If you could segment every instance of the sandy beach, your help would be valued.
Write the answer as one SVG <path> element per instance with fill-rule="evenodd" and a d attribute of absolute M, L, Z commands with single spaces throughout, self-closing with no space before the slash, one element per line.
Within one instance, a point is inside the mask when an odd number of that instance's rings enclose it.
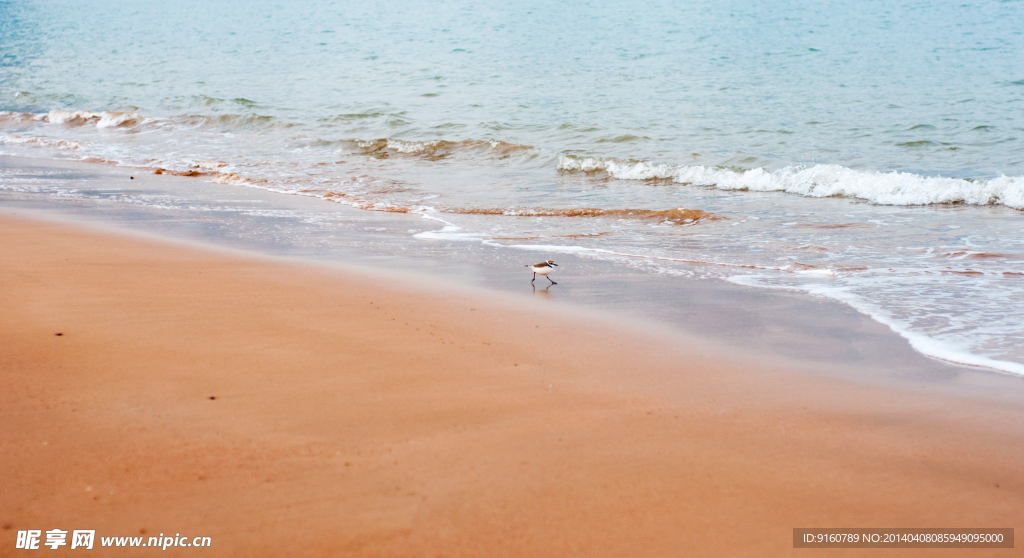
<path fill-rule="evenodd" d="M 175 534 L 212 537 L 211 548 L 168 549 L 179 554 L 214 556 L 841 556 L 870 552 L 872 556 L 1009 556 L 1020 550 L 793 550 L 795 527 L 1020 527 L 1024 516 L 1024 405 L 996 393 L 956 396 L 945 392 L 869 386 L 729 356 L 678 334 L 655 332 L 521 298 L 423 287 L 390 278 L 197 249 L 27 218 L 5 211 L 0 218 L 0 462 L 0 556 L 14 556 L 14 533 L 26 529 L 96 529 L 97 537 Z M 95 555 L 119 555 L 128 549 L 104 548 Z"/>
<path fill-rule="evenodd" d="M 0 2 L 0 558 L 68 553 L 104 556 L 320 557 L 523 558 L 1024 556 L 1018 548 L 807 548 L 806 530 L 886 530 L 886 536 L 978 531 L 1007 538 L 1024 528 L 1024 45 L 1019 2 L 536 2 L 164 2 L 78 2 Z M 551 259 L 558 268 L 531 283 L 531 266 Z"/>

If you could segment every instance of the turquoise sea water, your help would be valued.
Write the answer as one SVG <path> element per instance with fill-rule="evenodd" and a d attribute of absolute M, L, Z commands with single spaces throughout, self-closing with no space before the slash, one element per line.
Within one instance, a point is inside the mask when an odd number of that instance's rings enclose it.
<path fill-rule="evenodd" d="M 677 275 L 679 280 L 722 279 L 764 287 L 797 289 L 837 298 L 887 324 L 929 356 L 1024 373 L 1024 57 L 1024 2 L 602 2 L 545 3 L 413 2 L 123 2 L 0 1 L 0 153 L 89 160 L 199 175 L 195 179 L 313 197 L 368 209 L 422 214 L 440 229 L 414 237 L 482 242 L 499 248 L 627 260 L 643 272 Z M 17 181 L 5 180 L 0 189 L 25 189 Z"/>
<path fill-rule="evenodd" d="M 496 140 L 589 156 L 611 156 L 674 163 L 700 162 L 749 168 L 797 163 L 833 163 L 857 169 L 898 170 L 972 178 L 1024 174 L 1024 9 L 1020 2 L 711 2 L 447 3 L 244 2 L 23 2 L 0 3 L 4 63 L 0 105 L 7 110 L 39 113 L 57 109 L 137 112 L 147 117 L 248 115 L 250 126 L 297 125 L 326 139 L 465 139 Z"/>

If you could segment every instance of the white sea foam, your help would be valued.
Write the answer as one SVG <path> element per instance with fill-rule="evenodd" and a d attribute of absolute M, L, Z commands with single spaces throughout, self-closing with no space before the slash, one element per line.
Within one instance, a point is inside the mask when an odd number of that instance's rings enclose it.
<path fill-rule="evenodd" d="M 426 240 L 444 240 L 467 241 L 479 241 L 483 239 L 484 235 L 473 233 L 463 232 L 463 228 L 436 215 L 432 207 L 422 207 L 418 209 L 424 219 L 440 222 L 444 225 L 441 230 L 436 230 L 424 231 L 413 234 L 414 238 Z"/>
<path fill-rule="evenodd" d="M 678 183 L 713 187 L 725 190 L 774 191 L 786 192 L 809 197 L 852 197 L 883 205 L 922 205 L 944 203 L 963 203 L 975 205 L 1003 205 L 1017 209 L 1024 209 L 1024 176 L 1006 176 L 985 180 L 975 180 L 941 177 L 931 177 L 903 172 L 860 171 L 833 164 L 808 167 L 790 166 L 774 171 L 768 171 L 762 168 L 740 171 L 717 167 L 676 165 L 642 161 L 633 161 L 560 155 L 557 169 L 564 171 L 587 172 L 604 171 L 615 178 L 630 180 L 668 179 Z"/>
<path fill-rule="evenodd" d="M 228 165 L 225 161 L 193 161 L 191 165 L 194 168 L 206 170 L 218 170 Z"/>
<path fill-rule="evenodd" d="M 16 135 L 0 135 L 0 143 L 28 145 L 36 145 L 46 147 L 54 147 L 64 149 L 78 149 L 82 147 L 82 143 L 75 141 L 60 140 L 43 137 L 27 137 Z"/>
<path fill-rule="evenodd" d="M 416 153 L 421 152 L 429 148 L 433 144 L 437 142 L 413 142 L 390 139 L 386 140 L 385 148 L 402 153 Z M 356 144 L 361 148 L 367 149 L 377 147 L 378 141 L 360 141 Z"/>
<path fill-rule="evenodd" d="M 609 250 L 576 246 L 552 245 L 504 245 L 504 247 L 524 250 L 554 253 L 559 253 L 583 255 L 590 254 L 603 254 L 616 256 L 633 257 L 638 257 L 630 254 L 617 253 Z"/>
<path fill-rule="evenodd" d="M 51 123 L 94 122 L 97 128 L 108 128 L 121 126 L 127 124 L 135 123 L 141 118 L 137 113 L 121 112 L 107 112 L 77 111 L 58 110 L 51 110 L 46 116 L 46 121 Z"/>
<path fill-rule="evenodd" d="M 407 141 L 392 139 L 387 139 L 386 148 L 395 151 L 402 153 L 420 153 L 435 148 L 441 143 L 440 140 L 418 141 Z M 367 147 L 369 146 L 360 141 L 360 147 Z"/>
<path fill-rule="evenodd" d="M 888 327 L 894 332 L 907 340 L 912 348 L 926 356 L 953 363 L 984 368 L 1024 376 L 1024 364 L 1011 361 L 995 359 L 975 353 L 955 341 L 943 340 L 915 331 L 902 321 L 897 319 L 877 305 L 840 287 L 818 284 L 787 285 L 764 281 L 767 277 L 756 275 L 737 275 L 726 278 L 728 281 L 744 286 L 796 290 L 833 299 L 846 304 L 876 321 Z"/>

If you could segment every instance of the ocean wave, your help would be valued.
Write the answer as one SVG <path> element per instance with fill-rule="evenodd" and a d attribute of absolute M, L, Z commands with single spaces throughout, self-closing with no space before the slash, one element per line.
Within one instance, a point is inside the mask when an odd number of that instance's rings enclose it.
<path fill-rule="evenodd" d="M 259 104 L 254 101 L 241 97 L 230 99 L 213 97 L 206 95 L 200 94 L 194 96 L 177 99 L 177 101 L 193 107 L 210 107 L 225 106 L 241 106 L 247 108 L 253 108 Z"/>
<path fill-rule="evenodd" d="M 29 121 L 36 121 L 44 119 L 47 115 L 43 114 L 31 113 L 26 113 L 14 111 L 0 111 L 0 123 L 19 123 Z"/>
<path fill-rule="evenodd" d="M 470 139 L 464 140 L 441 140 L 409 141 L 390 138 L 383 138 L 372 140 L 352 140 L 344 142 L 354 144 L 363 154 L 382 159 L 397 155 L 408 155 L 420 157 L 430 160 L 439 160 L 460 152 L 481 151 L 500 156 L 508 156 L 518 152 L 531 151 L 533 147 L 499 141 Z"/>
<path fill-rule="evenodd" d="M 133 128 L 146 125 L 153 126 L 166 126 L 192 128 L 198 127 L 215 129 L 219 131 L 231 131 L 253 129 L 261 130 L 268 129 L 289 128 L 298 125 L 272 116 L 253 114 L 183 115 L 168 117 L 148 117 L 135 112 L 73 110 L 55 109 L 43 114 L 23 113 L 7 113 L 0 116 L 22 120 L 30 119 L 53 124 L 63 124 L 73 127 L 79 127 L 91 124 L 98 128 Z"/>
<path fill-rule="evenodd" d="M 253 114 L 222 114 L 214 116 L 195 116 L 179 117 L 189 122 L 204 126 L 211 126 L 229 131 L 247 129 L 260 129 L 289 128 L 298 125 L 272 116 Z"/>
<path fill-rule="evenodd" d="M 81 148 L 82 144 L 76 141 L 60 140 L 43 137 L 27 137 L 16 135 L 0 135 L 0 143 L 12 144 L 35 145 L 46 147 L 53 147 L 72 150 Z"/>
<path fill-rule="evenodd" d="M 56 109 L 50 111 L 45 118 L 46 122 L 76 125 L 82 125 L 94 122 L 97 128 L 127 127 L 141 122 L 143 117 L 133 112 L 108 112 L 74 111 Z"/>
<path fill-rule="evenodd" d="M 961 203 L 975 205 L 1002 205 L 1016 209 L 1024 209 L 1024 176 L 1009 177 L 1005 176 L 984 180 L 924 176 L 912 173 L 856 170 L 833 164 L 822 164 L 809 167 L 790 166 L 774 171 L 757 168 L 745 171 L 698 165 L 691 166 L 605 158 L 595 158 L 559 155 L 558 166 L 559 171 L 591 173 L 602 171 L 615 178 L 626 180 L 670 180 L 677 183 L 714 187 L 719 189 L 791 193 L 809 197 L 845 197 L 861 199 L 882 205 L 920 205 Z"/>

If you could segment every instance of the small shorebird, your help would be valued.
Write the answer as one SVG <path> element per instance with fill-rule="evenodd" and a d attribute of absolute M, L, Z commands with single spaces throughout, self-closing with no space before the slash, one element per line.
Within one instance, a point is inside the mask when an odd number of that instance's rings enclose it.
<path fill-rule="evenodd" d="M 524 266 L 530 268 L 534 272 L 534 276 L 530 283 L 534 282 L 537 274 L 547 277 L 551 284 L 558 284 L 549 277 L 546 276 L 553 271 L 553 267 L 558 266 L 552 260 L 549 260 L 535 264 Z"/>

